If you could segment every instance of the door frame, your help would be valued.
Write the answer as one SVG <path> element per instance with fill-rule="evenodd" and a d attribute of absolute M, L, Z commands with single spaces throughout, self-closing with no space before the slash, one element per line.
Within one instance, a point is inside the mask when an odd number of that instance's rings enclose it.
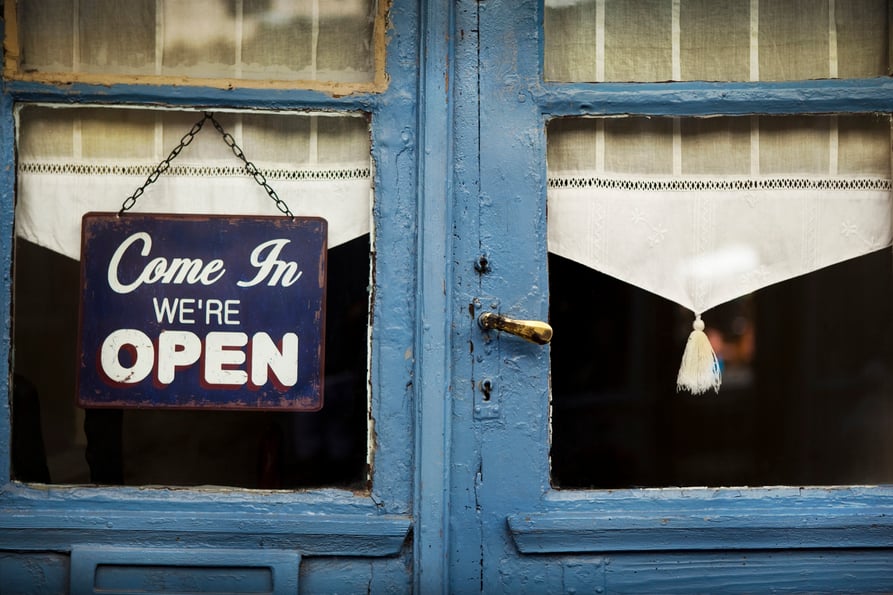
<path fill-rule="evenodd" d="M 420 3 L 419 30 L 422 41 L 419 54 L 418 127 L 418 237 L 416 274 L 418 307 L 416 319 L 415 372 L 417 378 L 415 420 L 416 427 L 415 454 L 413 557 L 413 586 L 416 593 L 448 593 L 453 562 L 448 546 L 452 528 L 451 518 L 452 500 L 451 482 L 454 476 L 451 447 L 452 405 L 451 367 L 452 346 L 450 297 L 453 291 L 452 253 L 454 126 L 456 111 L 453 87 L 456 75 L 454 31 L 456 4 L 449 0 L 427 0 Z"/>

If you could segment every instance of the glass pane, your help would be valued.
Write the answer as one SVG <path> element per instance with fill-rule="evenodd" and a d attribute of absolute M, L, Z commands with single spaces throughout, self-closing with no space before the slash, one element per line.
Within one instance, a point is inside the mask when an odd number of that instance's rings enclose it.
<path fill-rule="evenodd" d="M 20 26 L 19 36 L 22 48 L 22 70 L 39 69 L 56 72 L 71 72 L 74 67 L 74 6 L 69 2 L 33 2 L 24 7 L 24 3 L 18 5 Z"/>
<path fill-rule="evenodd" d="M 109 75 L 159 75 L 210 78 L 357 83 L 374 81 L 374 54 L 375 0 L 297 0 L 289 2 L 261 0 L 142 0 L 81 2 L 77 0 L 18 1 L 17 7 L 21 43 L 21 72 L 99 73 Z"/>
<path fill-rule="evenodd" d="M 663 0 L 640 0 L 636 3 L 618 2 L 606 3 L 605 10 L 604 42 L 605 78 L 609 81 L 669 80 L 672 76 L 671 2 Z"/>
<path fill-rule="evenodd" d="M 837 119 L 838 139 L 838 163 L 839 171 L 843 174 L 874 173 L 882 175 L 890 170 L 890 156 L 889 152 L 890 138 L 890 132 L 885 125 L 877 125 L 885 120 L 881 115 L 866 115 L 864 116 L 851 116 Z"/>
<path fill-rule="evenodd" d="M 682 173 L 697 175 L 745 175 L 750 173 L 751 143 L 751 121 L 747 118 L 703 118 L 682 120 L 680 135 L 682 148 L 681 155 Z"/>
<path fill-rule="evenodd" d="M 130 196 L 204 115 L 200 112 L 138 109 L 26 106 L 19 111 L 21 126 L 29 133 L 19 135 L 18 166 L 17 234 L 29 240 L 78 259 L 80 240 L 79 217 L 89 210 L 108 211 L 118 209 L 126 196 Z M 334 114 L 224 113 L 214 115 L 295 212 L 311 213 L 329 219 L 330 247 L 369 232 L 369 200 L 371 185 L 369 121 L 364 113 Z M 215 212 L 279 214 L 262 187 L 244 173 L 239 160 L 208 121 L 140 201 L 156 212 Z M 189 200 L 181 199 L 187 187 Z M 57 208 L 45 208 L 48 201 Z"/>
<path fill-rule="evenodd" d="M 705 315 L 710 337 L 723 366 L 723 385 L 718 395 L 676 394 L 675 385 L 681 348 L 691 327 L 691 313 L 664 299 L 563 258 L 550 254 L 550 322 L 557 331 L 552 343 L 552 484 L 560 488 L 608 488 L 690 486 L 833 485 L 893 483 L 893 389 L 893 344 L 893 284 L 889 249 L 770 287 L 717 308 Z"/>
<path fill-rule="evenodd" d="M 80 72 L 134 74 L 153 74 L 155 69 L 155 33 L 154 29 L 156 5 L 155 0 L 130 0 L 126 6 L 115 0 L 91 0 L 91 2 L 76 2 L 78 18 L 76 25 L 73 71 Z"/>
<path fill-rule="evenodd" d="M 244 78 L 257 79 L 271 78 L 287 80 L 293 78 L 314 79 L 311 68 L 313 49 L 313 22 L 309 11 L 305 8 L 303 18 L 282 16 L 274 19 L 259 19 L 256 28 L 256 33 L 243 41 L 242 50 L 242 70 Z M 269 0 L 244 0 L 244 9 L 247 14 L 260 15 L 270 6 Z M 302 2 L 295 2 L 294 6 L 300 6 Z"/>
<path fill-rule="evenodd" d="M 648 171 L 655 173 L 672 173 L 673 161 L 673 122 L 669 119 L 627 118 L 605 119 L 605 167 L 608 171 L 630 173 Z"/>
<path fill-rule="evenodd" d="M 122 187 L 131 193 L 197 120 L 197 113 L 107 108 L 57 108 L 26 106 L 19 114 L 19 185 L 14 268 L 14 314 L 13 475 L 17 480 L 67 484 L 159 485 L 180 486 L 213 485 L 252 488 L 292 488 L 335 486 L 364 489 L 367 481 L 368 317 L 370 264 L 370 141 L 367 118 L 354 115 L 241 114 L 223 113 L 216 116 L 297 215 L 318 215 L 312 205 L 340 206 L 329 219 L 324 408 L 315 413 L 78 409 L 75 400 L 80 264 L 59 235 L 63 224 L 72 224 L 79 234 L 81 213 L 97 195 Z M 137 210 L 165 213 L 165 186 L 186 210 L 201 213 L 200 201 L 202 193 L 223 188 L 253 212 L 277 213 L 262 189 L 242 171 L 238 161 L 209 122 L 155 184 L 148 187 Z M 109 196 L 112 205 L 122 202 L 124 191 Z"/>
<path fill-rule="evenodd" d="M 746 2 L 731 0 L 546 0 L 544 20 L 545 49 L 544 74 L 546 80 L 569 82 L 604 82 L 688 80 L 727 81 L 767 81 L 886 76 L 888 70 L 889 12 L 886 0 L 857 0 L 853 2 L 834 2 L 830 0 L 797 0 Z"/>
<path fill-rule="evenodd" d="M 189 2 L 163 1 L 162 23 L 163 38 L 161 52 L 161 74 L 211 78 L 215 77 L 238 76 L 236 65 L 238 59 L 236 45 L 239 26 L 235 0 L 193 0 Z M 154 34 L 156 27 L 150 26 L 149 30 L 153 32 L 152 46 L 154 59 L 155 38 Z"/>
<path fill-rule="evenodd" d="M 759 64 L 760 80 L 784 80 L 830 78 L 830 70 L 828 1 L 824 0 L 788 0 L 784 2 L 761 2 L 759 20 Z"/>
<path fill-rule="evenodd" d="M 767 174 L 780 174 L 801 173 L 805 174 L 829 171 L 831 155 L 830 131 L 831 117 L 789 118 L 767 118 L 760 118 L 759 138 L 760 172 Z"/>
<path fill-rule="evenodd" d="M 680 4 L 680 67 L 682 80 L 734 81 L 739 80 L 749 80 L 750 54 L 749 3 L 738 0 L 686 0 Z"/>
<path fill-rule="evenodd" d="M 545 80 L 568 81 L 599 81 L 605 77 L 598 69 L 599 63 L 597 52 L 598 44 L 598 19 L 596 2 L 562 2 L 555 0 L 546 0 L 546 8 L 544 18 L 544 33 L 546 44 L 544 59 Z"/>
<path fill-rule="evenodd" d="M 14 338 L 15 370 L 13 409 L 13 475 L 16 480 L 64 484 L 152 485 L 184 486 L 211 485 L 250 488 L 295 488 L 331 486 L 365 489 L 367 449 L 366 313 L 368 301 L 369 239 L 368 235 L 329 250 L 325 402 L 322 411 L 310 413 L 79 409 L 74 405 L 79 287 L 79 262 L 21 239 L 16 242 Z"/>
<path fill-rule="evenodd" d="M 865 18 L 865 15 L 877 15 L 890 14 L 889 0 L 851 0 L 847 2 L 835 2 L 838 48 L 838 76 L 842 78 L 868 78 L 890 73 L 888 61 L 890 32 L 887 18 Z"/>
<path fill-rule="evenodd" d="M 891 118 L 886 115 L 831 116 L 672 118 L 560 118 L 548 122 L 550 323 L 557 330 L 551 349 L 552 425 L 552 483 L 560 488 L 589 488 L 864 484 L 893 482 L 893 442 L 887 429 L 893 418 L 893 346 L 887 338 L 893 330 L 893 257 L 888 249 L 871 249 L 832 265 L 803 270 L 781 250 L 786 275 L 711 305 L 704 313 L 707 332 L 722 367 L 723 383 L 718 395 L 677 393 L 676 376 L 693 317 L 692 310 L 659 295 L 662 277 L 676 275 L 677 265 L 654 268 L 654 290 L 632 274 L 677 249 L 677 242 L 708 254 L 730 238 L 754 249 L 759 261 L 730 275 L 733 288 L 767 274 L 780 236 L 792 235 L 809 259 L 845 237 L 868 246 L 876 236 L 849 216 L 864 209 L 862 190 L 877 183 L 877 200 L 888 207 L 880 227 L 889 227 Z M 785 211 L 804 196 L 827 195 L 795 217 Z M 597 207 L 568 212 L 562 201 L 583 198 Z M 630 244 L 641 226 L 649 245 L 640 253 Z M 695 226 L 691 234 L 678 233 L 674 211 Z M 747 236 L 760 220 L 770 221 L 772 233 Z M 721 216 L 737 200 L 741 216 Z M 820 179 L 829 182 L 827 189 L 809 186 Z"/>

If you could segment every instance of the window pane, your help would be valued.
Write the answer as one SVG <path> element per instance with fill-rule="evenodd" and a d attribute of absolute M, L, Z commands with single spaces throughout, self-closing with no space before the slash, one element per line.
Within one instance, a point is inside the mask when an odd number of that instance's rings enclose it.
<path fill-rule="evenodd" d="M 544 59 L 544 71 L 546 80 L 567 81 L 595 81 L 602 80 L 604 75 L 597 70 L 599 63 L 597 53 L 598 16 L 595 2 L 561 2 L 547 0 L 544 18 L 544 33 L 546 44 Z"/>
<path fill-rule="evenodd" d="M 831 485 L 893 483 L 893 389 L 893 350 L 888 339 L 893 331 L 893 287 L 889 249 L 770 287 L 705 313 L 709 335 L 723 366 L 723 385 L 718 395 L 676 394 L 675 383 L 681 350 L 691 326 L 691 313 L 668 301 L 561 257 L 550 255 L 550 323 L 558 330 L 552 342 L 552 483 L 559 488 L 604 488 L 689 486 Z"/>
<path fill-rule="evenodd" d="M 20 14 L 20 29 L 19 34 L 22 46 L 22 70 L 37 69 L 60 72 L 71 72 L 73 65 L 74 29 L 74 8 L 70 2 L 32 2 L 26 6 L 22 2 L 18 7 Z"/>
<path fill-rule="evenodd" d="M 284 489 L 317 486 L 365 487 L 367 458 L 367 349 L 370 260 L 370 141 L 367 119 L 359 115 L 247 114 L 220 113 L 216 116 L 297 215 L 321 215 L 317 208 L 336 208 L 325 216 L 329 221 L 324 408 L 314 413 L 147 410 L 81 410 L 74 405 L 80 271 L 77 248 L 70 247 L 68 226 L 78 235 L 82 211 L 116 209 L 201 116 L 193 112 L 103 108 L 56 108 L 26 105 L 19 113 L 17 236 L 14 264 L 14 316 L 13 475 L 18 480 L 56 483 L 193 486 L 204 485 Z M 179 205 L 191 212 L 232 213 L 215 193 L 226 192 L 250 213 L 278 214 L 264 191 L 240 168 L 240 163 L 211 124 L 207 123 L 158 181 L 147 189 L 135 211 L 168 212 L 168 205 Z M 90 203 L 105 193 L 108 203 Z"/>
<path fill-rule="evenodd" d="M 880 76 L 889 73 L 888 57 L 889 53 L 889 22 L 879 15 L 889 14 L 889 0 L 853 0 L 835 3 L 838 46 L 838 76 L 842 78 L 866 78 Z M 876 15 L 880 18 L 866 18 L 866 15 Z"/>
<path fill-rule="evenodd" d="M 237 75 L 236 39 L 239 27 L 235 0 L 194 0 L 186 3 L 166 1 L 162 4 L 163 36 L 162 47 L 161 74 L 211 78 Z M 149 30 L 153 32 L 151 44 L 154 65 L 155 27 L 150 25 Z"/>
<path fill-rule="evenodd" d="M 749 3 L 738 0 L 686 0 L 680 4 L 680 63 L 682 80 L 699 80 L 722 81 L 748 80 L 750 63 L 749 39 L 750 35 Z"/>
<path fill-rule="evenodd" d="M 155 64 L 154 31 L 156 0 L 130 0 L 126 7 L 116 0 L 92 0 L 77 3 L 78 20 L 75 36 L 77 48 L 72 50 L 72 71 L 107 73 L 112 72 L 126 74 L 153 74 Z"/>
<path fill-rule="evenodd" d="M 764 81 L 876 77 L 888 74 L 889 14 L 886 0 L 857 0 L 853 2 L 834 2 L 830 0 L 794 0 L 753 2 L 693 0 L 546 0 L 544 20 L 545 42 L 545 79 L 568 82 L 700 80 L 715 81 Z"/>
<path fill-rule="evenodd" d="M 586 488 L 872 483 L 893 481 L 893 443 L 886 428 L 893 419 L 893 346 L 887 339 L 893 329 L 893 282 L 890 244 L 890 116 L 883 115 L 684 118 L 557 118 L 547 125 L 550 322 L 557 331 L 551 349 L 552 425 L 552 480 L 557 487 Z M 722 364 L 723 383 L 718 395 L 676 394 L 676 376 L 695 310 L 703 313 L 707 334 Z M 676 278 L 710 255 L 709 275 L 680 282 L 686 292 L 675 292 Z M 685 300 L 720 294 L 724 296 L 698 309 Z M 825 260 L 843 246 L 856 246 L 856 251 Z"/>
<path fill-rule="evenodd" d="M 604 44 L 605 78 L 610 81 L 668 80 L 672 78 L 672 62 L 671 9 L 672 3 L 665 0 L 639 0 L 635 3 L 619 2 L 606 3 L 605 10 Z"/>
<path fill-rule="evenodd" d="M 212 485 L 251 488 L 293 488 L 335 486 L 365 489 L 367 448 L 366 315 L 368 301 L 369 237 L 365 236 L 329 250 L 325 386 L 324 409 L 314 413 L 79 409 L 74 405 L 79 285 L 79 262 L 21 239 L 16 244 L 14 323 L 15 375 L 13 409 L 13 475 L 16 480 L 67 484 L 158 485 L 181 486 Z"/>
<path fill-rule="evenodd" d="M 828 4 L 826 0 L 788 0 L 784 2 L 761 2 L 759 20 L 759 46 L 760 52 L 759 67 L 761 80 L 784 80 L 830 78 Z"/>
<path fill-rule="evenodd" d="M 21 42 L 21 72 L 76 73 L 99 73 L 109 75 L 160 75 L 211 78 L 358 83 L 374 81 L 373 42 L 376 8 L 374 0 L 297 0 L 293 1 L 237 0 L 144 0 L 79 2 L 75 0 L 26 1 L 17 3 Z"/>

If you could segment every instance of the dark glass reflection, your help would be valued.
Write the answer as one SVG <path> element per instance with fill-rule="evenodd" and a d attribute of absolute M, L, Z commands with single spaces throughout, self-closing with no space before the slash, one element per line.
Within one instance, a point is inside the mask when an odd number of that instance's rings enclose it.
<path fill-rule="evenodd" d="M 877 484 L 893 482 L 893 283 L 890 250 L 884 250 L 773 286 L 706 312 L 703 316 L 716 351 L 723 361 L 724 380 L 720 393 L 697 396 L 675 393 L 676 374 L 693 314 L 663 299 L 560 257 L 550 255 L 551 324 L 556 330 L 551 349 L 553 406 L 552 484 L 561 488 L 618 488 L 637 487 Z"/>
<path fill-rule="evenodd" d="M 13 477 L 21 481 L 75 484 L 195 486 L 202 485 L 281 489 L 327 486 L 366 489 L 367 440 L 367 325 L 370 247 L 368 235 L 329 250 L 326 329 L 325 406 L 316 413 L 186 411 L 166 410 L 80 410 L 74 405 L 79 284 L 79 263 L 23 240 L 16 241 L 14 300 Z"/>

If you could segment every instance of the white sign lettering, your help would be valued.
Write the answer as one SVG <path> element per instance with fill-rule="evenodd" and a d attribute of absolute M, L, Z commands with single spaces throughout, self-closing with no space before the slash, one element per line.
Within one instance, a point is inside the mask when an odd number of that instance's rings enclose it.
<path fill-rule="evenodd" d="M 113 253 L 108 269 L 108 282 L 111 289 L 118 293 L 124 294 L 132 292 L 143 284 L 152 284 L 158 282 L 164 284 L 200 283 L 204 285 L 211 285 L 221 278 L 225 272 L 223 260 L 219 259 L 212 260 L 205 265 L 201 259 L 173 258 L 169 263 L 165 257 L 158 257 L 149 261 L 135 280 L 126 284 L 119 281 L 118 268 L 125 251 L 133 244 L 142 240 L 143 246 L 140 252 L 140 256 L 148 256 L 151 250 L 152 242 L 151 236 L 145 232 L 137 232 L 125 239 Z"/>
<path fill-rule="evenodd" d="M 220 259 L 212 259 L 206 263 L 200 258 L 176 257 L 172 258 L 156 257 L 147 262 L 134 280 L 122 281 L 119 275 L 119 268 L 126 251 L 140 242 L 139 256 L 147 257 L 151 254 L 152 238 L 147 232 L 137 232 L 125 239 L 114 252 L 109 263 L 107 276 L 109 287 L 118 294 L 130 293 L 145 284 L 192 284 L 212 285 L 222 278 L 226 272 L 224 260 Z M 297 262 L 280 260 L 282 249 L 291 241 L 287 239 L 275 239 L 261 243 L 250 253 L 250 264 L 257 269 L 256 275 L 249 281 L 241 280 L 236 283 L 240 287 L 251 287 L 265 282 L 269 286 L 291 287 L 304 275 Z"/>
<path fill-rule="evenodd" d="M 260 387 L 271 381 L 282 390 L 296 385 L 298 378 L 298 337 L 296 333 L 285 333 L 278 346 L 266 331 L 255 333 L 250 339 L 246 333 L 222 331 L 209 332 L 203 340 L 193 332 L 168 330 L 159 332 L 156 348 L 149 336 L 137 329 L 120 329 L 111 333 L 102 344 L 100 352 L 100 368 L 107 379 L 117 384 L 136 384 L 144 380 L 154 371 L 154 380 L 161 385 L 170 385 L 178 373 L 199 363 L 202 384 L 209 387 L 246 386 Z M 121 363 L 122 350 L 129 363 Z"/>
<path fill-rule="evenodd" d="M 298 264 L 294 262 L 286 262 L 278 259 L 282 249 L 290 240 L 286 239 L 275 239 L 263 243 L 256 247 L 251 254 L 250 261 L 253 266 L 259 269 L 256 276 L 250 281 L 240 281 L 236 284 L 241 287 L 250 287 L 258 284 L 270 277 L 267 286 L 273 286 L 279 283 L 284 287 L 288 287 L 294 284 L 302 275 L 302 271 L 298 270 Z M 269 249 L 269 253 L 263 256 L 263 251 Z"/>
<path fill-rule="evenodd" d="M 238 318 L 239 312 L 240 300 L 233 300 L 181 298 L 162 298 L 152 297 L 156 322 L 161 323 L 165 322 L 169 324 L 176 322 L 183 324 L 197 324 L 194 315 L 197 310 L 204 310 L 204 324 L 209 325 L 213 324 L 235 326 L 241 324 Z"/>

